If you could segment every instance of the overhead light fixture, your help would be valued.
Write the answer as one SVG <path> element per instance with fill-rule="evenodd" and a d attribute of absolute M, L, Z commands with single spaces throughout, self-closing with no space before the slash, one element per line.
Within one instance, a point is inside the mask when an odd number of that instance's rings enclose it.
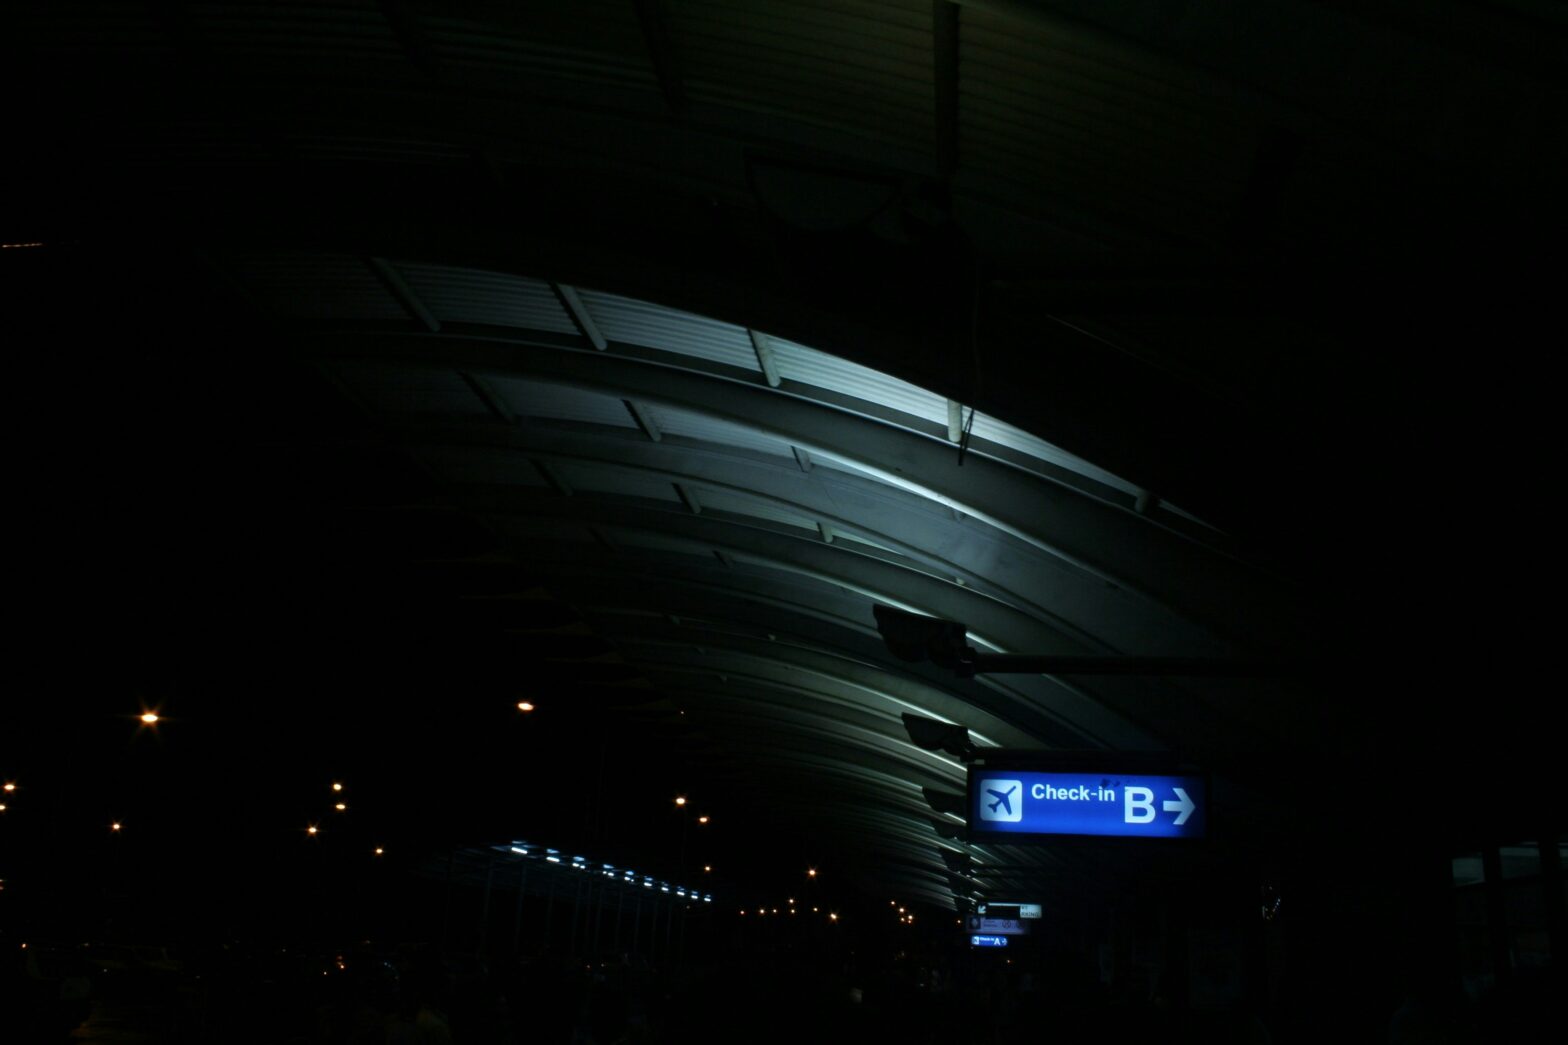
<path fill-rule="evenodd" d="M 924 750 L 931 751 L 944 751 L 966 762 L 974 760 L 976 750 L 967 728 L 910 713 L 904 712 L 901 717 L 912 743 Z"/>
<path fill-rule="evenodd" d="M 966 815 L 966 808 L 967 802 L 965 796 L 957 793 L 942 791 L 927 787 L 921 789 L 926 801 L 934 811 L 941 813 L 947 813 L 962 817 Z"/>
<path fill-rule="evenodd" d="M 931 823 L 933 828 L 939 836 L 945 839 L 955 841 L 965 841 L 964 829 L 949 822 L 934 819 Z"/>

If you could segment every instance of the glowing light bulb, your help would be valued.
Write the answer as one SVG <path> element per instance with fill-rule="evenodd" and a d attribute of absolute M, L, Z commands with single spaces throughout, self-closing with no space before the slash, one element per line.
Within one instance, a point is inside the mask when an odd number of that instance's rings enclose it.
<path fill-rule="evenodd" d="M 533 711 L 536 707 L 533 703 L 526 701 L 520 701 L 517 705 L 518 710 L 525 713 Z"/>
<path fill-rule="evenodd" d="M 314 836 L 318 833 L 318 829 L 315 825 L 311 825 L 307 827 L 307 834 Z"/>
<path fill-rule="evenodd" d="M 343 784 L 340 782 L 333 782 L 331 787 L 334 792 L 341 792 L 343 789 Z"/>
<path fill-rule="evenodd" d="M 686 805 L 687 801 L 686 796 L 677 796 L 674 801 L 677 806 L 682 806 Z"/>
<path fill-rule="evenodd" d="M 154 711 L 146 711 L 140 717 L 140 721 L 149 725 L 155 724 L 159 721 L 159 717 Z"/>
<path fill-rule="evenodd" d="M 111 832 L 120 832 L 122 828 L 122 824 L 117 821 L 111 823 Z"/>
<path fill-rule="evenodd" d="M 346 811 L 346 804 L 341 802 L 335 804 L 335 809 L 338 811 Z"/>

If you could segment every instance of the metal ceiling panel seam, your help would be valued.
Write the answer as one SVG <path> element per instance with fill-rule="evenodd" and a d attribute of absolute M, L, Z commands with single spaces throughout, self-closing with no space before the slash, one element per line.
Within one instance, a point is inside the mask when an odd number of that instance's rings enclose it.
<path fill-rule="evenodd" d="M 781 378 L 838 392 L 895 409 L 930 422 L 946 424 L 947 418 L 947 399 L 910 383 L 853 362 L 780 338 L 769 336 L 777 360 Z"/>
<path fill-rule="evenodd" d="M 667 435 L 680 437 L 721 447 L 748 450 L 778 458 L 794 459 L 788 442 L 761 434 L 743 425 L 717 419 L 700 412 L 662 405 L 648 408 L 661 429 Z"/>
<path fill-rule="evenodd" d="M 707 411 L 737 423 L 748 423 L 802 448 L 848 457 L 885 480 L 984 520 L 1109 582 L 1130 588 L 1174 607 L 1237 641 L 1274 645 L 1303 641 L 1302 625 L 1278 581 L 1156 527 L 1127 511 L 1115 509 L 1048 481 L 1020 481 L 1020 471 L 976 456 L 960 467 L 950 446 L 909 436 L 883 424 L 779 394 L 759 384 L 755 387 L 611 356 L 463 338 L 387 334 L 350 337 L 338 333 L 329 341 L 302 335 L 300 346 L 317 355 L 390 357 L 410 362 L 441 363 L 484 374 L 534 376 L 607 392 L 630 392 L 641 400 Z M 1245 616 L 1235 613 L 1237 605 L 1250 608 Z"/>
<path fill-rule="evenodd" d="M 961 787 L 966 769 L 952 758 L 914 746 L 908 739 L 900 723 L 887 721 L 825 700 L 819 691 L 765 674 L 728 675 L 721 681 L 710 666 L 658 660 L 648 669 L 653 679 L 670 678 L 681 681 L 686 699 L 693 709 L 707 710 L 700 701 L 705 695 L 723 703 L 726 712 L 737 711 L 745 704 L 744 716 L 749 723 L 770 723 L 770 731 L 779 728 L 807 731 L 818 737 L 829 736 L 899 762 L 903 779 L 929 787 Z M 921 774 L 920 780 L 910 780 L 908 773 Z M 852 764 L 863 767 L 866 763 L 858 760 Z"/>
<path fill-rule="evenodd" d="M 863 724 L 901 736 L 905 731 L 901 715 L 907 711 L 929 719 L 941 717 L 926 705 L 894 697 L 874 679 L 844 675 L 842 663 L 834 660 L 814 661 L 806 657 L 737 648 L 731 640 L 722 640 L 697 648 L 690 642 L 663 641 L 615 636 L 616 647 L 630 661 L 645 661 L 680 665 L 691 670 L 717 671 L 732 677 L 756 677 L 777 685 L 786 685 L 811 692 L 813 702 L 820 701 L 866 720 Z M 978 748 L 999 746 L 978 730 L 974 717 L 985 713 L 969 705 L 967 727 Z M 1003 723 L 992 722 L 1022 745 L 1031 739 Z"/>
<path fill-rule="evenodd" d="M 801 517 L 827 520 L 845 534 L 864 533 L 931 571 L 983 588 L 990 586 L 1086 644 L 1107 651 L 1211 650 L 1217 656 L 1225 651 L 1211 637 L 1170 610 L 1086 578 L 980 520 L 955 521 L 946 509 L 875 479 L 806 476 L 791 466 L 762 469 L 755 460 L 737 461 L 712 450 L 703 453 L 647 443 L 594 442 L 585 434 L 552 438 L 546 450 L 532 432 L 513 454 L 507 444 L 493 450 L 465 443 L 441 452 L 425 443 L 420 458 L 439 471 L 463 457 L 504 455 L 524 474 L 529 471 L 514 455 L 564 464 L 581 460 L 654 472 L 673 483 L 690 484 L 700 493 L 715 488 L 778 504 L 784 510 L 798 509 Z M 495 460 L 484 469 L 465 468 L 467 475 L 485 469 L 499 485 L 506 482 L 508 467 Z M 442 433 L 427 429 L 423 437 L 437 444 L 479 433 Z"/>
<path fill-rule="evenodd" d="M 746 764 L 788 765 L 807 758 L 823 760 L 836 765 L 838 776 L 857 781 L 862 790 L 880 792 L 889 807 L 901 806 L 913 815 L 930 814 L 921 796 L 921 788 L 951 789 L 961 786 L 962 773 L 942 771 L 942 767 L 909 757 L 891 738 L 826 716 L 797 711 L 782 711 L 753 699 L 740 704 L 713 676 L 699 672 L 664 671 L 659 674 L 691 687 L 690 698 L 699 701 L 707 728 L 722 733 L 725 752 Z M 808 786 L 821 786 L 818 780 Z"/>
<path fill-rule="evenodd" d="M 851 659 L 820 646 L 808 646 L 797 641 L 783 642 L 749 639 L 727 634 L 714 645 L 726 656 L 766 661 L 832 680 L 860 692 L 868 693 L 884 704 L 895 719 L 905 711 L 946 722 L 965 724 L 979 746 L 1023 747 L 1039 741 L 1025 731 L 948 692 L 927 684 L 917 683 L 882 666 Z M 614 637 L 619 649 L 635 649 L 645 646 L 668 647 L 691 646 L 691 635 L 676 635 L 676 628 L 652 636 L 645 630 L 628 634 L 601 614 L 595 617 L 603 633 Z"/>
<path fill-rule="evenodd" d="M 980 445 L 971 444 L 971 448 L 980 453 L 985 453 L 984 442 L 991 442 L 1026 455 L 1030 458 L 1056 465 L 1134 497 L 1140 492 L 1140 488 L 1129 482 L 1022 430 L 983 413 L 976 412 L 971 431 L 973 439 L 980 441 Z"/>
<path fill-rule="evenodd" d="M 761 375 L 749 335 L 745 328 L 641 301 L 599 291 L 579 288 L 578 292 L 599 328 L 609 340 L 650 346 L 713 361 Z"/>
<path fill-rule="evenodd" d="M 368 267 L 363 258 L 349 255 L 268 252 L 235 254 L 230 259 L 238 274 L 252 287 L 259 298 L 279 314 L 299 318 L 342 320 L 351 319 L 408 322 L 408 314 Z"/>
<path fill-rule="evenodd" d="M 631 430 L 636 428 L 621 399 L 562 384 L 516 378 L 498 377 L 486 379 L 513 412 L 520 417 L 591 424 Z"/>
<path fill-rule="evenodd" d="M 397 260 L 396 265 L 420 300 L 443 322 L 465 322 L 545 331 L 573 336 L 577 331 L 549 284 L 543 281 L 496 272 Z"/>
<path fill-rule="evenodd" d="M 790 614 L 804 614 L 870 632 L 872 597 L 844 598 L 833 594 L 843 587 L 829 575 L 771 569 L 742 571 L 712 569 L 702 556 L 686 555 L 664 562 L 645 556 L 635 570 L 606 571 L 600 576 L 614 580 L 636 577 L 639 584 L 660 586 L 663 590 L 688 585 L 693 591 L 719 591 L 770 604 Z M 1017 702 L 1017 711 L 994 710 L 1011 721 L 1025 721 L 1038 716 L 1060 719 L 1071 733 L 1082 739 L 1076 746 L 1142 750 L 1161 746 L 1152 733 L 1106 703 L 1103 697 L 1053 676 L 1027 676 L 1014 683 L 985 686 L 1005 702 Z M 569 546 L 551 540 L 548 531 L 551 521 L 532 519 L 519 535 L 529 542 L 516 553 L 543 577 L 561 572 L 563 584 L 585 586 L 595 564 L 575 560 Z M 1097 688 L 1126 693 L 1125 680 L 1097 679 Z M 1029 732 L 1046 742 L 1054 731 L 1036 727 Z M 1148 713 L 1146 698 L 1137 705 Z M 497 527 L 508 532 L 510 524 Z M 682 541 L 677 534 L 668 539 Z"/>
<path fill-rule="evenodd" d="M 546 282 L 494 272 L 401 262 L 397 265 L 420 300 L 443 322 L 493 324 L 564 335 L 575 335 L 576 329 Z M 629 299 L 583 290 L 584 306 L 593 318 L 602 312 L 606 331 L 613 339 L 690 359 L 703 359 L 759 374 L 754 349 L 748 354 L 739 327 Z M 948 401 L 943 397 L 873 369 L 781 338 L 768 339 L 783 378 L 915 417 L 934 425 L 948 422 Z M 977 413 L 974 423 L 975 452 L 985 452 L 987 440 L 1136 498 L 1138 487 L 1013 426 Z M 736 444 L 779 454 L 782 441 L 763 437 L 743 425 L 727 424 L 701 412 L 668 408 L 686 427 L 682 434 L 723 442 L 723 432 Z M 338 272 L 332 282 L 344 286 L 347 277 Z M 350 301 L 341 288 L 336 295 Z"/>
<path fill-rule="evenodd" d="M 759 573 L 738 580 L 730 574 L 742 572 L 714 566 L 697 567 L 687 559 L 675 569 L 646 556 L 634 566 L 607 566 L 600 554 L 574 556 L 566 541 L 552 542 L 547 523 L 525 528 L 522 536 L 549 544 L 530 565 L 530 572 L 573 593 L 574 601 L 587 606 L 613 605 L 698 618 L 720 606 L 732 619 L 752 621 L 759 630 L 808 632 L 839 649 L 872 652 L 883 644 L 872 623 L 869 602 L 818 588 L 802 589 L 797 578 Z M 1043 746 L 1066 749 L 1106 748 L 1112 742 L 1089 731 L 1075 709 L 1093 702 L 1091 696 L 1059 679 L 1043 676 L 1013 676 L 1005 685 L 994 678 L 960 680 L 927 664 L 881 661 L 880 670 L 924 680 L 1028 734 Z"/>
<path fill-rule="evenodd" d="M 555 518 L 604 526 L 653 531 L 706 548 L 723 547 L 742 562 L 752 558 L 773 569 L 785 569 L 829 583 L 866 589 L 878 598 L 915 605 L 943 605 L 977 631 L 992 636 L 1013 649 L 1039 647 L 1042 652 L 1081 653 L 1093 652 L 1075 637 L 1057 632 L 1051 624 L 988 594 L 927 572 L 920 572 L 785 531 L 750 525 L 743 521 L 688 514 L 668 485 L 651 479 L 647 485 L 670 508 L 587 497 L 566 498 L 496 488 L 453 491 L 461 507 L 483 517 L 522 514 L 532 519 Z M 597 489 L 635 496 L 649 496 L 641 491 L 625 489 L 625 480 L 608 468 L 595 483 L 572 481 L 575 472 L 568 475 L 574 489 Z"/>
<path fill-rule="evenodd" d="M 372 409 L 391 414 L 429 414 L 477 417 L 485 416 L 487 411 L 458 373 L 446 368 L 416 371 L 403 367 L 387 367 L 368 362 L 338 365 L 335 370 Z"/>

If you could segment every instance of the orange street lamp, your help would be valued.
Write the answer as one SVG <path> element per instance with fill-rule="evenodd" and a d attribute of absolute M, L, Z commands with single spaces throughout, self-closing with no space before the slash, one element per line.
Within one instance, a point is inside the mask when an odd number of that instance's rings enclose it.
<path fill-rule="evenodd" d="M 111 831 L 117 833 L 121 831 L 122 825 L 120 822 L 116 821 L 111 823 L 110 827 Z"/>
<path fill-rule="evenodd" d="M 332 791 L 337 792 L 341 792 L 343 789 L 343 784 L 340 782 L 333 782 L 331 786 Z"/>
<path fill-rule="evenodd" d="M 686 797 L 678 795 L 674 800 L 675 805 L 680 806 L 684 806 L 688 803 Z"/>
<path fill-rule="evenodd" d="M 156 724 L 159 720 L 159 715 L 152 711 L 146 711 L 140 715 L 140 721 L 145 724 L 150 725 Z"/>
<path fill-rule="evenodd" d="M 309 825 L 307 828 L 307 835 L 314 836 L 318 834 L 318 829 L 316 825 Z"/>
<path fill-rule="evenodd" d="M 336 803 L 334 808 L 339 812 L 346 811 L 346 804 L 341 802 Z"/>
<path fill-rule="evenodd" d="M 528 701 L 520 701 L 517 705 L 518 710 L 525 713 L 533 711 L 535 709 L 535 705 Z"/>

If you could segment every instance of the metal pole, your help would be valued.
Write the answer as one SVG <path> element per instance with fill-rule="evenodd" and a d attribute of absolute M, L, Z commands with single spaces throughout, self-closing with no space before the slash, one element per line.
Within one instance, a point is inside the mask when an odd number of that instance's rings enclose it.
<path fill-rule="evenodd" d="M 542 953 L 547 953 L 550 947 L 554 907 L 559 884 L 559 880 L 555 875 L 551 875 L 551 883 L 546 906 Z"/>
<path fill-rule="evenodd" d="M 514 913 L 514 921 L 512 943 L 512 952 L 514 956 L 519 952 L 522 917 L 528 872 L 527 864 L 523 864 L 519 870 L 516 901 Z"/>
<path fill-rule="evenodd" d="M 456 850 L 454 848 L 449 854 L 443 900 L 441 939 L 441 946 L 444 951 L 449 943 L 449 935 Z"/>
<path fill-rule="evenodd" d="M 569 957 L 575 958 L 577 954 L 576 946 L 577 944 L 578 924 L 582 910 L 582 893 L 584 884 L 579 878 L 574 893 L 568 952 Z"/>
<path fill-rule="evenodd" d="M 596 956 L 600 950 L 601 933 L 603 917 L 604 895 L 604 885 L 601 883 L 595 887 L 594 892 L 595 899 L 594 910 L 594 925 L 592 937 L 592 951 Z"/>
<path fill-rule="evenodd" d="M 1558 838 L 1555 832 L 1548 832 L 1539 839 L 1538 846 L 1542 883 L 1544 909 L 1552 962 L 1560 969 L 1568 962 L 1568 914 L 1565 909 L 1562 865 Z"/>
<path fill-rule="evenodd" d="M 1499 848 L 1496 844 L 1487 844 L 1482 851 L 1484 880 L 1483 884 L 1489 945 L 1495 980 L 1499 985 L 1507 980 L 1512 971 L 1511 954 Z"/>
<path fill-rule="evenodd" d="M 492 859 L 487 866 L 485 882 L 476 948 L 476 954 L 482 955 L 487 942 L 495 863 Z"/>

